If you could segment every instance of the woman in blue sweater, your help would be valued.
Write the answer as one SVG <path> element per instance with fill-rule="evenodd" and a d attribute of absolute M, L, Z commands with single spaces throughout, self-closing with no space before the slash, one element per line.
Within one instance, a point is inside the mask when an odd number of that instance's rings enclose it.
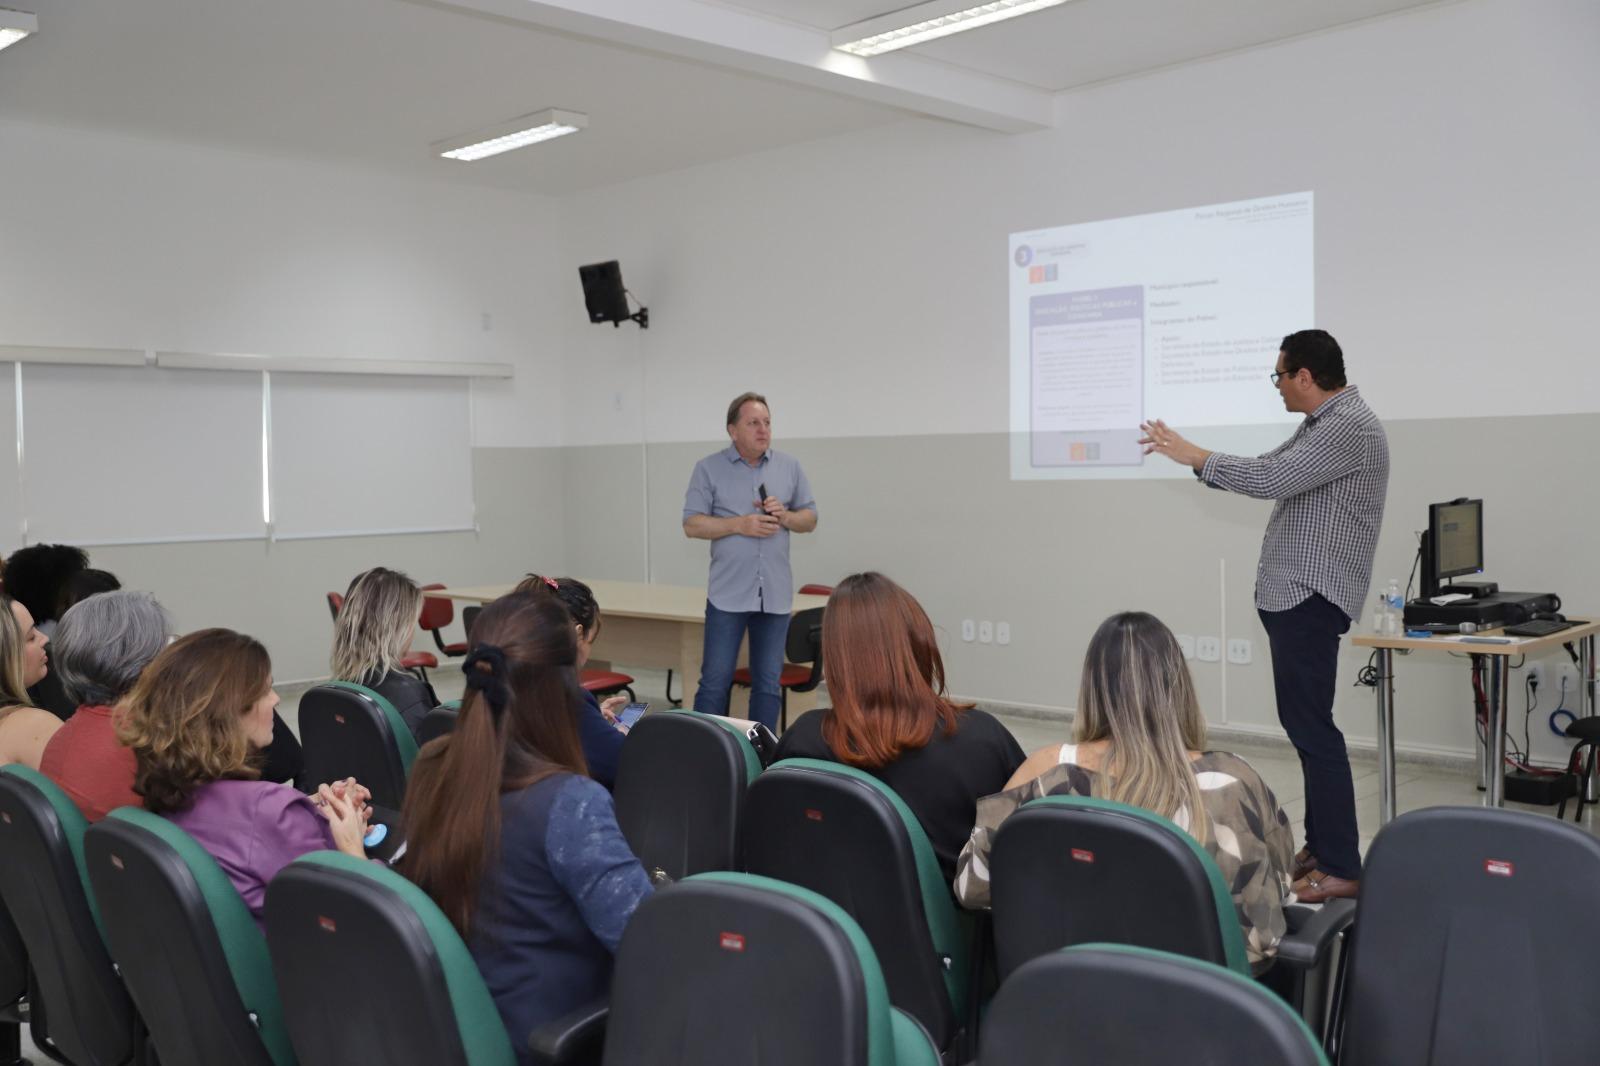
<path fill-rule="evenodd" d="M 577 682 L 578 639 L 568 610 L 552 592 L 517 591 L 490 604 L 476 620 L 465 665 L 467 691 L 455 730 L 448 738 L 426 745 L 413 768 L 403 816 L 409 846 L 402 871 L 429 894 L 457 928 L 470 948 L 522 1061 L 527 1061 L 528 1035 L 539 1026 L 607 993 L 615 950 L 633 910 L 651 890 L 647 875 L 620 834 L 609 793 L 586 775 L 575 710 L 583 701 Z"/>
<path fill-rule="evenodd" d="M 617 723 L 617 714 L 626 704 L 626 696 L 613 696 L 601 703 L 593 693 L 583 690 L 584 704 L 578 719 L 579 736 L 590 777 L 610 789 L 614 788 L 621 748 L 628 728 Z M 577 667 L 581 670 L 588 660 L 592 647 L 600 632 L 601 618 L 599 606 L 589 586 L 580 580 L 568 577 L 554 578 L 531 574 L 517 587 L 519 591 L 550 591 L 566 607 L 576 627 L 577 639 Z"/>

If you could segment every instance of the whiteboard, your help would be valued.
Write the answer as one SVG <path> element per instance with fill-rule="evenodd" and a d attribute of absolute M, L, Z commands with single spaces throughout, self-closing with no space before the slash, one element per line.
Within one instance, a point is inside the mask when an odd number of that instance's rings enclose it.
<path fill-rule="evenodd" d="M 262 451 L 262 375 L 215 371 L 175 371 L 156 368 L 34 364 L 22 365 L 23 431 L 23 483 L 29 541 L 86 545 L 264 538 Z"/>
<path fill-rule="evenodd" d="M 270 471 L 274 534 L 281 539 L 470 530 L 475 527 L 471 454 L 470 381 L 465 378 L 274 372 L 269 375 Z"/>

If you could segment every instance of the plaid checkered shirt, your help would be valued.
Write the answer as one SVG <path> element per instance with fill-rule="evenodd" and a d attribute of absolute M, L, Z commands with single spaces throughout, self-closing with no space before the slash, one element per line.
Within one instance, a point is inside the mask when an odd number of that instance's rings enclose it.
<path fill-rule="evenodd" d="M 1352 385 L 1333 395 L 1307 416 L 1286 443 L 1257 458 L 1212 453 L 1196 476 L 1211 487 L 1277 502 L 1267 525 L 1258 566 L 1255 602 L 1264 611 L 1286 611 L 1318 593 L 1356 621 L 1360 616 L 1370 588 L 1373 561 L 1386 499 L 1389 460 L 1385 429 Z"/>

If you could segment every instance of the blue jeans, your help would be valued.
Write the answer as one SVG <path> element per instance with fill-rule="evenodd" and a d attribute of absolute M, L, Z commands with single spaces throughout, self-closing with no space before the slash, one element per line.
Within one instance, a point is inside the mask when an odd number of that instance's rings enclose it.
<path fill-rule="evenodd" d="M 754 683 L 750 703 L 750 717 L 776 731 L 781 703 L 780 678 L 790 615 L 759 612 L 728 612 L 717 609 L 707 601 L 702 670 L 693 706 L 699 712 L 718 715 L 728 714 L 730 690 L 739 650 L 747 628 L 750 640 L 749 664 Z"/>

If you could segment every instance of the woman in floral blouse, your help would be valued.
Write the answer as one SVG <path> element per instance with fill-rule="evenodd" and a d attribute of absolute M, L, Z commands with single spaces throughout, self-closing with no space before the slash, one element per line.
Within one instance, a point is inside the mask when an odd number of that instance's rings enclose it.
<path fill-rule="evenodd" d="M 1005 818 L 1027 801 L 1051 794 L 1091 796 L 1131 804 L 1164 816 L 1189 833 L 1213 857 L 1230 889 L 1253 969 L 1265 969 L 1285 931 L 1283 907 L 1290 890 L 1294 848 L 1289 823 L 1271 790 L 1244 760 L 1230 753 L 1206 750 L 1206 730 L 1188 669 L 1171 630 L 1150 614 L 1130 612 L 1108 618 L 1093 636 L 1086 656 L 1078 698 L 1075 743 L 1049 746 L 1032 754 L 1000 793 L 979 799 L 976 826 L 959 859 L 954 888 L 960 902 L 971 909 L 990 906 L 988 859 L 994 835 Z"/>

